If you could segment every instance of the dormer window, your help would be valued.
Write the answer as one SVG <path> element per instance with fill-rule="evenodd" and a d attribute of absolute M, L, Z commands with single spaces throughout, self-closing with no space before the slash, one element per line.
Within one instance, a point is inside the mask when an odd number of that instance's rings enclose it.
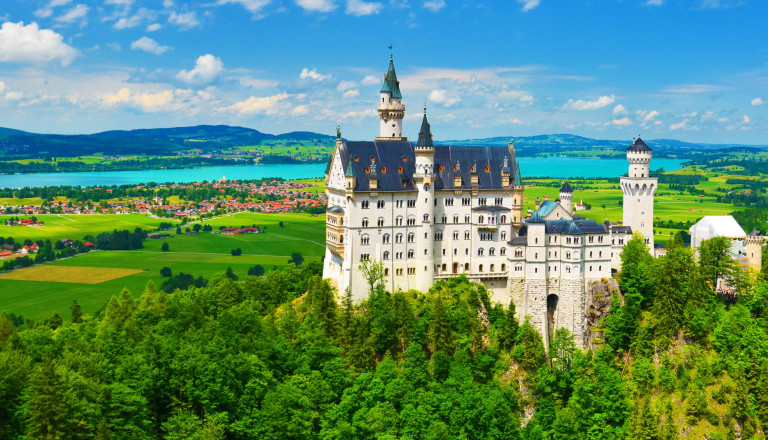
<path fill-rule="evenodd" d="M 403 168 L 404 167 L 400 166 L 398 168 L 398 173 L 402 174 L 403 172 Z"/>
<path fill-rule="evenodd" d="M 383 166 L 381 170 L 383 174 L 386 174 L 387 170 L 386 166 Z"/>
<path fill-rule="evenodd" d="M 359 160 L 359 156 L 356 156 L 354 159 L 355 162 L 358 162 Z"/>
<path fill-rule="evenodd" d="M 490 166 L 486 165 L 485 170 L 485 172 L 490 172 Z"/>
<path fill-rule="evenodd" d="M 440 173 L 444 172 L 444 167 L 441 165 L 438 166 L 438 170 Z"/>

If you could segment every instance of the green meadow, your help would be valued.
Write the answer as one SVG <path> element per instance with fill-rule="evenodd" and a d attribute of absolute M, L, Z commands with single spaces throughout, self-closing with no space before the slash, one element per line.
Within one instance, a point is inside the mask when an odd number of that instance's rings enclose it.
<path fill-rule="evenodd" d="M 127 229 L 132 230 L 136 228 L 151 229 L 157 228 L 160 223 L 167 220 L 152 218 L 142 214 L 110 214 L 76 215 L 65 214 L 59 215 L 47 214 L 36 216 L 38 220 L 44 222 L 44 226 L 37 227 L 17 226 L 8 226 L 4 225 L 5 220 L 11 217 L 28 218 L 30 215 L 0 215 L 0 236 L 23 240 L 28 238 L 33 240 L 44 239 L 56 240 L 64 238 L 81 240 L 86 234 L 95 236 L 102 232 Z"/>
<path fill-rule="evenodd" d="M 143 249 L 132 251 L 97 251 L 48 264 L 55 266 L 72 267 L 74 277 L 78 272 L 78 268 L 87 267 L 136 269 L 142 272 L 97 284 L 10 280 L 0 279 L 0 310 L 35 320 L 48 318 L 55 312 L 67 318 L 73 300 L 77 300 L 86 313 L 96 313 L 112 295 L 117 295 L 125 287 L 135 294 L 139 294 L 150 279 L 159 287 L 165 278 L 160 276 L 159 269 L 168 266 L 174 274 L 182 272 L 209 278 L 231 266 L 236 276 L 245 277 L 249 268 L 259 263 L 267 270 L 275 266 L 284 267 L 293 252 L 300 252 L 307 262 L 319 259 L 324 253 L 325 239 L 324 216 L 313 217 L 307 214 L 266 214 L 242 213 L 230 217 L 220 218 L 205 222 L 214 226 L 214 232 L 202 232 L 198 235 L 172 234 L 169 238 L 145 240 Z M 218 226 L 249 226 L 253 224 L 267 228 L 265 233 L 230 236 L 218 234 Z M 231 256 L 231 250 L 239 248 L 243 251 L 241 256 Z M 169 252 L 161 252 L 163 242 L 169 243 Z M 282 220 L 284 227 L 278 225 Z"/>

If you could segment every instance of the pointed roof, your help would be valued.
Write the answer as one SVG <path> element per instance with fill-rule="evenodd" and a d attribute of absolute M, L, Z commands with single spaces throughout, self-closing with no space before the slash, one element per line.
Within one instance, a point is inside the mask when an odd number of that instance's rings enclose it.
<path fill-rule="evenodd" d="M 753 231 L 748 235 L 755 237 L 757 237 L 761 235 L 760 231 L 755 228 L 753 228 Z"/>
<path fill-rule="evenodd" d="M 571 235 L 582 234 L 583 232 L 575 222 L 571 222 L 571 223 L 567 232 L 567 234 Z"/>
<path fill-rule="evenodd" d="M 356 175 L 354 167 L 352 166 L 352 162 L 351 160 L 348 164 L 345 174 L 346 177 L 356 177 Z"/>
<path fill-rule="evenodd" d="M 562 193 L 573 193 L 573 191 L 569 184 L 567 182 L 564 182 L 559 192 Z"/>
<path fill-rule="evenodd" d="M 638 138 L 634 140 L 633 145 L 626 150 L 628 151 L 651 151 L 651 150 L 643 141 L 639 136 Z"/>
<path fill-rule="evenodd" d="M 386 75 L 385 75 L 383 84 L 380 92 L 387 92 L 392 93 L 392 97 L 400 99 L 402 96 L 399 87 L 399 82 L 397 78 L 394 65 L 392 56 L 391 55 L 389 67 Z"/>
<path fill-rule="evenodd" d="M 424 114 L 417 144 L 417 147 L 432 147 L 433 145 L 431 130 L 430 125 L 427 119 L 426 110 L 425 106 Z"/>
<path fill-rule="evenodd" d="M 545 223 L 545 221 L 542 217 L 539 211 L 534 211 L 527 223 Z"/>
<path fill-rule="evenodd" d="M 519 162 L 515 161 L 516 167 L 516 171 L 514 177 L 514 186 L 522 186 L 521 179 L 520 171 Z"/>

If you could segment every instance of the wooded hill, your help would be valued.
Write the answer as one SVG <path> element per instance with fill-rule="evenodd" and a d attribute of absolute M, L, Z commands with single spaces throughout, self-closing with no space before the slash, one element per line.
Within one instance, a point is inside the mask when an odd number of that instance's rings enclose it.
<path fill-rule="evenodd" d="M 229 147 L 258 145 L 262 141 L 273 140 L 315 141 L 324 146 L 330 146 L 335 138 L 331 136 L 309 132 L 292 132 L 278 135 L 274 135 L 247 128 L 223 125 L 199 125 L 201 126 L 133 130 L 127 131 L 117 130 L 85 135 L 34 134 L 12 129 L 0 128 L 0 152 L 4 152 L 6 156 L 26 156 L 33 155 L 37 157 L 52 156 L 72 157 L 100 153 L 111 155 L 126 155 L 137 154 L 158 155 L 167 154 L 182 150 L 200 149 L 205 152 Z"/>
<path fill-rule="evenodd" d="M 624 248 L 621 293 L 613 292 L 610 313 L 594 331 L 605 333 L 605 342 L 586 352 L 577 349 L 568 330 L 557 329 L 546 350 L 540 335 L 527 321 L 519 326 L 513 308 L 491 303 L 484 288 L 461 277 L 438 282 L 429 292 L 385 292 L 375 266 L 365 266 L 371 286 L 369 300 L 354 305 L 349 294 L 338 303 L 330 286 L 319 278 L 319 263 L 240 280 L 221 274 L 202 287 L 166 294 L 150 284 L 138 297 L 125 290 L 94 316 L 83 315 L 76 303 L 68 320 L 58 316 L 41 323 L 22 322 L 7 313 L 0 316 L 0 438 L 173 439 L 571 439 L 731 439 L 763 438 L 768 421 L 768 285 L 764 273 L 755 279 L 732 264 L 726 240 L 716 239 L 701 247 L 698 259 L 676 239 L 669 244 L 667 256 L 651 259 L 641 238 L 635 238 Z M 713 292 L 710 282 L 722 276 L 741 291 L 734 301 Z"/>

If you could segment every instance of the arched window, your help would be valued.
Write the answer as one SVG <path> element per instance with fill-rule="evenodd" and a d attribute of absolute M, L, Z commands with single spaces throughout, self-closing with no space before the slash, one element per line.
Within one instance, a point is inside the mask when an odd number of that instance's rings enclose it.
<path fill-rule="evenodd" d="M 429 221 L 429 216 L 428 214 L 424 214 L 423 217 L 423 222 L 425 222 L 425 223 Z"/>
<path fill-rule="evenodd" d="M 506 271 L 506 265 L 502 263 L 501 266 L 501 270 L 502 272 Z"/>
<path fill-rule="evenodd" d="M 415 237 L 414 233 L 408 233 L 407 239 L 408 243 L 414 243 L 415 239 Z"/>
<path fill-rule="evenodd" d="M 479 272 L 483 272 L 483 266 L 481 263 L 479 266 Z"/>
<path fill-rule="evenodd" d="M 465 263 L 464 268 L 465 271 L 469 271 L 470 270 L 469 263 Z"/>
<path fill-rule="evenodd" d="M 507 222 L 507 218 L 506 215 L 502 215 L 501 218 L 501 223 L 504 224 Z"/>
<path fill-rule="evenodd" d="M 364 234 L 361 238 L 361 244 L 364 245 L 368 245 L 370 241 L 370 237 L 368 234 Z"/>
<path fill-rule="evenodd" d="M 363 218 L 362 221 L 362 227 L 368 227 L 369 220 L 367 219 L 369 218 Z"/>
<path fill-rule="evenodd" d="M 390 234 L 384 234 L 382 238 L 382 240 L 383 244 L 389 244 L 390 242 Z"/>
<path fill-rule="evenodd" d="M 483 248 L 479 248 L 478 251 L 478 256 L 483 256 L 484 254 L 484 250 Z"/>
<path fill-rule="evenodd" d="M 403 222 L 403 217 L 401 216 L 397 216 L 395 220 L 395 225 L 398 226 L 402 226 Z"/>
<path fill-rule="evenodd" d="M 441 267 L 441 271 L 444 272 L 447 270 L 447 266 L 444 262 Z"/>
<path fill-rule="evenodd" d="M 480 215 L 479 218 L 478 223 L 483 223 L 484 221 L 484 216 Z"/>
<path fill-rule="evenodd" d="M 489 256 L 494 256 L 495 254 L 495 248 L 491 247 L 493 248 L 489 248 Z"/>
<path fill-rule="evenodd" d="M 377 221 L 377 226 L 379 227 L 383 227 L 384 225 L 384 219 L 383 217 L 379 217 Z"/>
<path fill-rule="evenodd" d="M 390 251 L 385 251 L 383 254 L 383 260 L 389 260 L 390 253 L 388 252 Z"/>
<path fill-rule="evenodd" d="M 453 239 L 458 239 L 459 237 L 459 233 L 458 231 L 454 231 L 453 234 Z"/>
<path fill-rule="evenodd" d="M 402 243 L 403 234 L 401 233 L 397 233 L 395 239 L 395 243 Z"/>
<path fill-rule="evenodd" d="M 490 266 L 490 272 L 494 272 L 495 268 L 495 266 L 496 265 L 492 264 Z"/>
<path fill-rule="evenodd" d="M 502 247 L 501 249 L 500 247 L 500 254 L 501 256 L 505 256 L 506 254 L 506 248 Z"/>

